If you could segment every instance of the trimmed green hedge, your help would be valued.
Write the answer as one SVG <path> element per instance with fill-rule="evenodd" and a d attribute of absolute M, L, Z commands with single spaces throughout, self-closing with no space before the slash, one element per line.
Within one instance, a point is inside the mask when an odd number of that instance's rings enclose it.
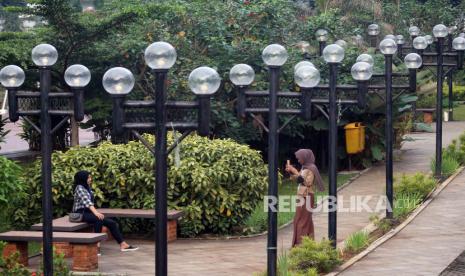
<path fill-rule="evenodd" d="M 182 209 L 187 213 L 180 222 L 181 235 L 192 236 L 202 233 L 230 233 L 233 226 L 238 225 L 247 217 L 263 197 L 267 184 L 267 169 L 259 152 L 231 140 L 217 139 L 212 140 L 194 135 L 190 135 L 181 144 L 179 168 L 174 165 L 174 154 L 169 154 L 168 189 L 168 203 L 170 209 Z M 71 210 L 73 198 L 73 176 L 79 170 L 89 170 L 93 176 L 93 187 L 98 207 L 131 208 L 154 208 L 154 178 L 153 174 L 154 158 L 141 143 L 132 141 L 127 144 L 116 145 L 105 142 L 95 148 L 85 147 L 75 147 L 66 152 L 55 152 L 52 157 L 53 167 L 53 194 L 54 216 L 62 216 Z M 39 222 L 41 205 L 40 159 L 24 173 L 28 189 L 27 210 L 23 219 L 29 218 L 29 223 Z M 140 230 L 152 229 L 153 222 L 146 220 L 136 226 Z M 148 135 L 144 137 L 153 144 L 155 137 Z M 170 133 L 168 145 L 173 142 Z M 131 226 L 128 222 L 124 226 Z"/>

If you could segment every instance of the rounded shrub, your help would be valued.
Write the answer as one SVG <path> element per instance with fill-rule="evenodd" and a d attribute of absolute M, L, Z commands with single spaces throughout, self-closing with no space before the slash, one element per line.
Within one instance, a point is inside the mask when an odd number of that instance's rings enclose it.
<path fill-rule="evenodd" d="M 168 156 L 168 209 L 185 210 L 185 215 L 180 221 L 181 235 L 192 236 L 202 233 L 230 233 L 234 225 L 240 224 L 251 212 L 263 197 L 267 184 L 267 169 L 258 151 L 253 150 L 248 147 L 227 139 L 210 139 L 191 134 L 180 145 L 180 162 L 175 162 L 173 152 Z M 154 161 L 153 155 L 139 142 L 132 141 L 126 144 L 115 144 L 105 142 L 94 148 L 88 147 L 75 147 L 66 152 L 55 152 L 52 157 L 53 167 L 53 194 L 54 216 L 64 215 L 71 210 L 73 201 L 73 177 L 78 170 L 89 170 L 93 177 L 93 188 L 96 199 L 97 207 L 124 208 L 140 208 L 149 209 L 154 208 L 154 185 L 155 179 L 153 175 Z M 28 223 L 36 222 L 40 219 L 41 197 L 40 170 L 40 159 L 24 173 L 28 190 L 27 216 L 32 220 Z M 144 220 L 145 229 L 152 229 L 153 221 Z M 145 138 L 153 145 L 155 137 L 147 134 Z M 168 146 L 173 143 L 172 135 L 169 133 Z"/>

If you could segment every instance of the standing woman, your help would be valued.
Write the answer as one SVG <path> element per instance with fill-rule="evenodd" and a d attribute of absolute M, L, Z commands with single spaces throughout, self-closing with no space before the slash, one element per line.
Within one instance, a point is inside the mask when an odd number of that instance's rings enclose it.
<path fill-rule="evenodd" d="M 292 248 L 299 244 L 302 242 L 302 236 L 308 236 L 314 240 L 314 226 L 312 218 L 312 212 L 311 208 L 315 208 L 314 193 L 315 186 L 320 191 L 324 191 L 324 185 L 318 169 L 315 164 L 315 158 L 311 149 L 301 149 L 294 153 L 301 167 L 300 172 L 288 162 L 286 165 L 286 171 L 291 174 L 291 179 L 295 180 L 299 183 L 297 191 L 297 195 L 299 199 L 299 203 L 296 207 L 296 211 L 293 223 L 294 230 L 293 235 Z"/>
<path fill-rule="evenodd" d="M 98 212 L 94 205 L 94 196 L 91 189 L 92 181 L 92 177 L 88 171 L 80 171 L 75 174 L 74 181 L 75 181 L 74 190 L 74 196 L 73 213 L 82 213 L 83 217 L 82 221 L 94 225 L 94 229 L 95 233 L 102 233 L 102 226 L 106 226 L 110 231 L 115 240 L 120 246 L 120 250 L 124 252 L 127 251 L 134 251 L 139 248 L 130 245 L 125 242 L 119 229 L 117 224 L 114 220 L 104 217 L 104 215 Z"/>

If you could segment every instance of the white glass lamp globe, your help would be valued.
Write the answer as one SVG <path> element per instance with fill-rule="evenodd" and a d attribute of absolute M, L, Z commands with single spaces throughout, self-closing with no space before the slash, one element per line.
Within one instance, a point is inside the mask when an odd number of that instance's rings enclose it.
<path fill-rule="evenodd" d="M 377 36 L 379 34 L 380 30 L 379 25 L 375 24 L 370 24 L 368 27 L 368 35 L 373 36 Z"/>
<path fill-rule="evenodd" d="M 84 87 L 88 85 L 91 79 L 91 74 L 88 68 L 82 65 L 78 64 L 69 67 L 66 69 L 64 77 L 66 82 L 69 86 L 75 88 Z"/>
<path fill-rule="evenodd" d="M 254 81 L 255 73 L 252 67 L 246 64 L 238 64 L 234 66 L 233 66 L 230 71 L 229 76 L 232 83 L 237 86 L 247 86 L 249 85 Z"/>
<path fill-rule="evenodd" d="M 310 43 L 306 41 L 301 41 L 296 44 L 296 47 L 300 49 L 302 53 L 308 53 L 310 49 Z"/>
<path fill-rule="evenodd" d="M 328 31 L 324 29 L 318 29 L 315 33 L 315 35 L 318 41 L 323 42 L 323 41 L 327 41 L 328 37 Z"/>
<path fill-rule="evenodd" d="M 209 67 L 200 67 L 193 70 L 190 74 L 188 80 L 188 84 L 192 92 L 197 95 L 211 95 L 215 93 L 219 88 L 221 83 L 221 79 L 217 71 Z"/>
<path fill-rule="evenodd" d="M 135 82 L 134 76 L 128 69 L 121 67 L 116 67 L 108 70 L 104 75 L 102 80 L 104 88 L 109 94 L 114 95 L 126 95 L 131 92 L 134 86 Z"/>
<path fill-rule="evenodd" d="M 411 26 L 408 31 L 411 37 L 412 36 L 418 36 L 420 33 L 420 29 L 416 26 Z"/>
<path fill-rule="evenodd" d="M 342 48 L 346 48 L 347 46 L 347 42 L 343 40 L 338 40 L 334 43 L 336 44 L 342 47 Z"/>
<path fill-rule="evenodd" d="M 294 72 L 296 72 L 300 67 L 305 66 L 309 66 L 314 67 L 316 68 L 313 63 L 312 63 L 309 61 L 303 60 L 305 61 L 301 61 L 294 66 Z"/>
<path fill-rule="evenodd" d="M 454 39 L 452 43 L 454 49 L 458 51 L 462 51 L 465 50 L 465 38 L 461 37 L 458 37 Z"/>
<path fill-rule="evenodd" d="M 58 54 L 57 51 L 54 46 L 53 46 L 49 44 L 42 44 L 35 46 L 32 51 L 32 59 L 34 63 L 38 66 L 51 66 L 55 64 L 58 58 Z"/>
<path fill-rule="evenodd" d="M 155 42 L 148 46 L 145 51 L 144 55 L 145 61 L 150 68 L 155 69 L 170 69 L 174 65 L 176 61 L 177 55 L 175 48 L 170 44 L 166 42 Z"/>
<path fill-rule="evenodd" d="M 358 81 L 364 81 L 368 80 L 372 77 L 373 71 L 373 66 L 366 62 L 357 62 L 352 66 L 351 71 L 351 73 L 353 78 Z"/>
<path fill-rule="evenodd" d="M 433 42 L 434 41 L 432 36 L 430 35 L 425 35 L 424 37 L 428 45 L 431 45 Z"/>
<path fill-rule="evenodd" d="M 306 65 L 300 67 L 295 71 L 294 75 L 294 79 L 297 85 L 304 88 L 310 88 L 314 87 L 319 84 L 320 80 L 320 72 L 314 67 Z"/>
<path fill-rule="evenodd" d="M 371 65 L 372 67 L 374 64 L 374 60 L 372 56 L 368 54 L 362 54 L 357 57 L 356 62 L 365 62 Z"/>
<path fill-rule="evenodd" d="M 340 63 L 344 58 L 345 53 L 343 48 L 340 46 L 336 44 L 333 44 L 326 46 L 323 51 L 323 56 L 324 60 L 328 63 Z"/>
<path fill-rule="evenodd" d="M 420 37 L 416 37 L 413 41 L 413 47 L 418 50 L 423 50 L 427 48 L 428 44 L 426 39 L 424 38 L 426 37 L 418 36 Z"/>
<path fill-rule="evenodd" d="M 286 62 L 288 58 L 288 54 L 286 49 L 281 45 L 277 44 L 272 44 L 268 46 L 263 50 L 262 54 L 262 58 L 266 65 L 271 66 L 281 66 Z"/>
<path fill-rule="evenodd" d="M 385 36 L 384 39 L 391 39 L 395 41 L 396 40 L 396 36 L 392 34 L 389 34 Z"/>
<path fill-rule="evenodd" d="M 447 36 L 448 34 L 448 29 L 445 25 L 441 24 L 440 24 L 433 26 L 433 35 L 437 38 L 442 38 Z"/>
<path fill-rule="evenodd" d="M 421 56 L 415 53 L 411 53 L 407 55 L 406 55 L 404 59 L 404 62 L 407 68 L 410 69 L 416 69 L 420 68 L 422 64 L 422 60 Z"/>
<path fill-rule="evenodd" d="M 456 32 L 458 28 L 458 27 L 454 25 L 455 26 L 450 26 L 448 29 L 448 34 L 452 34 Z"/>
<path fill-rule="evenodd" d="M 386 39 L 382 40 L 379 46 L 379 48 L 382 54 L 387 55 L 392 55 L 396 53 L 397 51 L 397 46 L 396 42 L 392 39 Z"/>
<path fill-rule="evenodd" d="M 397 35 L 395 38 L 396 44 L 401 45 L 405 44 L 405 40 L 403 35 Z"/>
<path fill-rule="evenodd" d="M 0 71 L 0 83 L 6 88 L 15 88 L 19 87 L 24 83 L 25 79 L 25 74 L 23 70 L 19 67 L 15 65 L 10 65 L 3 67 Z"/>

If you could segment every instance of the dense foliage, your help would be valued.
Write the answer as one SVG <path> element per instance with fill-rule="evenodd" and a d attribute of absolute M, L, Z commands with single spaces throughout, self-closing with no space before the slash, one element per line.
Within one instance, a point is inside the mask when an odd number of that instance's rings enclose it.
<path fill-rule="evenodd" d="M 10 211 L 14 209 L 17 203 L 23 196 L 24 185 L 20 177 L 22 172 L 21 167 L 14 162 L 0 155 L 0 217 L 4 217 L 3 215 Z M 0 226 L 5 222 L 6 221 L 1 221 Z"/>
<path fill-rule="evenodd" d="M 93 79 L 86 93 L 86 112 L 91 116 L 87 126 L 91 127 L 103 137 L 107 137 L 110 126 L 110 100 L 101 87 L 101 77 L 106 70 L 113 66 L 123 66 L 128 68 L 136 75 L 137 83 L 133 97 L 152 98 L 153 78 L 143 60 L 143 51 L 151 42 L 162 40 L 170 42 L 178 51 L 178 61 L 170 72 L 169 98 L 191 99 L 192 95 L 187 86 L 187 77 L 191 70 L 202 65 L 212 66 L 218 70 L 224 81 L 219 93 L 214 98 L 212 131 L 216 137 L 227 137 L 250 145 L 263 151 L 266 137 L 259 126 L 249 121 L 243 126 L 234 114 L 235 94 L 228 78 L 228 71 L 235 63 L 248 63 L 256 70 L 256 80 L 251 89 L 267 89 L 267 70 L 260 58 L 261 50 L 270 43 L 279 43 L 285 45 L 291 55 L 283 70 L 281 88 L 285 90 L 295 90 L 292 71 L 295 63 L 303 58 L 296 44 L 303 39 L 311 42 L 310 52 L 314 54 L 318 47 L 313 33 L 319 28 L 327 28 L 330 33 L 330 40 L 343 39 L 349 42 L 339 78 L 339 83 L 353 83 L 349 71 L 357 55 L 365 51 L 367 45 L 356 35 L 364 35 L 367 25 L 373 21 L 390 23 L 382 26 L 385 32 L 405 33 L 409 21 L 393 21 L 389 10 L 393 4 L 383 1 L 317 1 L 316 9 L 310 9 L 301 1 L 279 0 L 253 1 L 232 0 L 224 1 L 118 1 L 112 0 L 98 1 L 97 12 L 82 12 L 78 1 L 56 0 L 33 0 L 38 5 L 25 11 L 44 18 L 49 24 L 26 33 L 4 33 L 0 39 L 0 62 L 20 64 L 28 70 L 29 75 L 36 73 L 30 62 L 30 49 L 39 42 L 46 42 L 55 45 L 61 55 L 54 69 L 54 83 L 57 89 L 66 89 L 61 76 L 67 66 L 73 63 L 82 63 L 92 69 Z M 324 163 L 327 122 L 322 113 L 316 112 L 312 121 L 296 120 L 282 132 L 281 160 L 298 147 L 321 148 L 316 153 L 318 162 Z M 341 127 L 348 122 L 361 121 L 367 126 L 367 149 L 352 160 L 355 166 L 370 166 L 371 161 L 382 160 L 383 134 L 377 131 L 384 123 L 384 111 L 376 96 L 368 112 L 350 108 L 344 112 L 339 123 Z M 420 5 L 412 0 L 408 0 L 396 8 L 403 14 L 418 16 L 420 27 L 426 30 L 435 18 L 449 24 L 451 18 L 455 18 L 456 11 L 443 1 L 443 8 L 438 12 L 427 7 L 436 7 L 432 0 Z M 409 109 L 409 103 L 396 101 L 396 134 L 398 146 L 411 118 L 405 114 Z M 320 58 L 312 59 L 322 73 L 323 81 L 327 81 L 328 67 Z M 342 130 L 340 136 L 339 159 L 346 159 Z M 382 56 L 376 55 L 375 69 L 382 70 Z M 33 75 L 29 79 L 28 86 L 33 87 Z M 423 7 L 421 13 L 413 13 L 419 6 Z M 28 132 L 27 139 L 38 139 Z M 289 118 L 281 117 L 282 123 Z"/>
<path fill-rule="evenodd" d="M 186 212 L 180 223 L 181 233 L 189 236 L 205 232 L 214 233 L 229 233 L 234 225 L 238 225 L 246 218 L 263 196 L 267 181 L 266 167 L 259 153 L 246 146 L 240 145 L 230 140 L 215 139 L 211 140 L 197 136 L 190 136 L 183 141 L 180 152 L 180 164 L 176 166 L 173 154 L 169 155 L 168 190 L 168 201 L 170 209 L 180 209 Z M 154 178 L 153 174 L 154 162 L 153 156 L 140 142 L 130 142 L 124 145 L 116 145 L 106 142 L 95 148 L 73 148 L 66 152 L 57 152 L 53 154 L 53 199 L 55 216 L 64 215 L 71 210 L 73 198 L 73 176 L 79 170 L 89 170 L 93 177 L 93 187 L 98 207 L 133 208 L 154 209 Z M 16 215 L 17 219 L 23 219 L 30 223 L 37 222 L 40 217 L 41 203 L 40 160 L 24 173 L 28 196 L 24 205 L 28 211 L 23 215 Z M 145 221 L 145 229 L 150 229 L 153 222 Z M 148 140 L 153 143 L 153 136 L 147 136 Z"/>
<path fill-rule="evenodd" d="M 1 143 L 5 142 L 5 138 L 6 136 L 10 131 L 5 129 L 5 126 L 7 122 L 7 119 L 3 119 L 0 115 L 0 149 L 1 147 Z"/>

